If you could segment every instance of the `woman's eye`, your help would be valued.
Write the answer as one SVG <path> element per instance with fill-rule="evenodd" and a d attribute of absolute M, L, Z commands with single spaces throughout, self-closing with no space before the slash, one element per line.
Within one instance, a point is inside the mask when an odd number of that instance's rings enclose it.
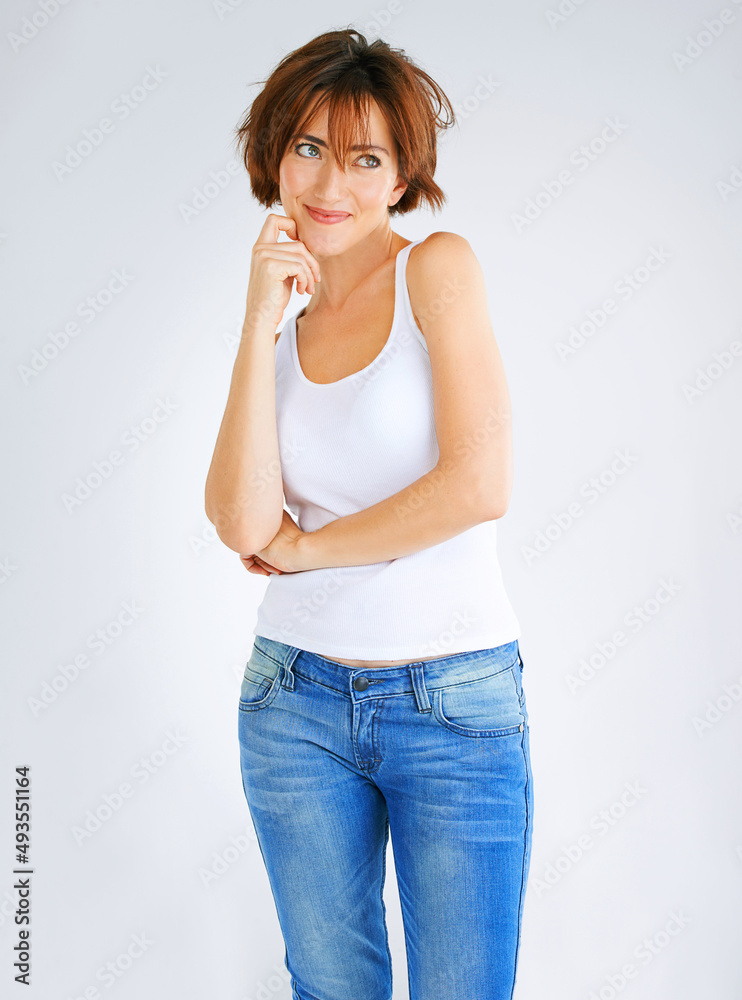
<path fill-rule="evenodd" d="M 296 153 L 304 158 L 318 158 L 321 154 L 318 146 L 308 142 L 302 142 L 293 147 Z M 365 169 L 374 168 L 381 166 L 381 162 L 379 158 L 372 154 L 363 154 L 358 160 L 369 160 L 374 162 L 366 166 Z M 305 148 L 309 150 L 313 150 L 316 154 L 311 155 L 299 152 Z"/>
<path fill-rule="evenodd" d="M 304 147 L 308 147 L 319 152 L 319 148 L 315 145 L 307 142 L 298 143 L 294 148 L 297 153 Z M 315 157 L 308 157 L 311 158 L 317 158 Z"/>

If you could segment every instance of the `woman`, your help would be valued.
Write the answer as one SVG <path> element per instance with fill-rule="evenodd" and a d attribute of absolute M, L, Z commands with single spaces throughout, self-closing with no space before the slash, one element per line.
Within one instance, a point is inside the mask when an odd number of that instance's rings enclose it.
<path fill-rule="evenodd" d="M 286 216 L 270 213 L 253 248 L 243 333 L 206 487 L 206 511 L 224 543 L 239 554 L 248 571 L 269 576 L 239 697 L 239 741 L 243 786 L 277 908 L 294 997 L 304 1000 L 391 1000 L 392 972 L 383 898 L 387 840 L 391 836 L 405 931 L 410 998 L 417 1000 L 500 1000 L 512 997 L 531 847 L 533 791 L 518 623 L 505 593 L 496 554 L 496 522 L 507 510 L 512 480 L 511 401 L 489 318 L 483 273 L 466 239 L 444 231 L 413 242 L 392 231 L 389 220 L 426 203 L 436 210 L 446 198 L 434 180 L 437 131 L 453 123 L 451 104 L 433 80 L 400 52 L 349 29 L 325 33 L 281 60 L 237 130 L 254 195 L 268 208 L 279 199 Z M 294 288 L 311 301 L 275 333 Z"/>

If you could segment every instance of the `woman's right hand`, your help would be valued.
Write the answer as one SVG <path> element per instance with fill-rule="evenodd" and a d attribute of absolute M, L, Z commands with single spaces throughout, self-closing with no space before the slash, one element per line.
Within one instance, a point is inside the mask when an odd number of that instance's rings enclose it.
<path fill-rule="evenodd" d="M 314 294 L 315 282 L 320 280 L 320 268 L 317 260 L 298 237 L 298 226 L 292 218 L 271 213 L 267 218 L 253 247 L 247 296 L 246 322 L 254 324 L 264 321 L 275 330 L 280 322 L 291 295 L 295 280 L 298 294 Z M 292 241 L 278 242 L 279 232 L 286 232 Z"/>
<path fill-rule="evenodd" d="M 255 554 L 251 555 L 240 555 L 240 559 L 244 567 L 250 572 L 256 574 L 270 576 L 272 573 L 280 575 L 283 571 L 263 560 Z"/>

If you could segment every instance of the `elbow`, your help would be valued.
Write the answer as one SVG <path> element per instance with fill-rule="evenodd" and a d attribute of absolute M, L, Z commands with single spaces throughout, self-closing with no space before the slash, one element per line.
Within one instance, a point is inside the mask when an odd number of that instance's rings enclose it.
<path fill-rule="evenodd" d="M 233 516 L 227 511 L 214 510 L 207 507 L 206 512 L 207 519 L 214 525 L 218 537 L 226 547 L 240 554 L 249 555 L 259 552 L 269 544 L 278 532 L 281 524 L 281 517 L 275 525 L 267 525 L 263 527 L 252 522 L 248 523 Z"/>
<path fill-rule="evenodd" d="M 512 485 L 512 476 L 506 468 L 496 475 L 493 470 L 499 463 L 490 462 L 477 466 L 470 462 L 444 462 L 441 468 L 445 467 L 450 474 L 450 479 L 456 500 L 460 501 L 460 507 L 474 524 L 502 518 L 508 510 Z"/>
<path fill-rule="evenodd" d="M 508 511 L 512 491 L 513 479 L 512 459 L 508 458 L 507 462 L 499 461 L 494 461 L 479 470 L 479 474 L 475 477 L 477 485 L 477 493 L 479 508 L 483 515 L 483 520 L 496 520 L 502 518 Z"/>
<path fill-rule="evenodd" d="M 258 506 L 253 495 L 248 493 L 243 493 L 236 495 L 220 496 L 206 484 L 204 499 L 204 508 L 207 519 L 214 525 L 218 537 L 228 548 L 240 554 L 253 554 L 262 550 L 271 542 L 281 527 L 283 515 L 283 493 L 276 507 L 265 508 L 265 500 Z"/>
<path fill-rule="evenodd" d="M 472 492 L 475 497 L 475 509 L 482 521 L 496 520 L 504 516 L 508 510 L 510 498 L 510 491 L 504 492 L 500 483 L 496 489 L 491 483 L 483 484 Z"/>
<path fill-rule="evenodd" d="M 506 501 L 494 502 L 491 497 L 489 500 L 482 503 L 479 508 L 480 512 L 481 521 L 497 520 L 504 516 L 508 509 L 508 505 Z"/>
<path fill-rule="evenodd" d="M 212 522 L 215 526 L 217 535 L 226 547 L 242 555 L 251 555 L 259 552 L 268 545 L 275 535 L 278 529 L 271 534 L 258 535 L 250 532 L 246 527 L 225 526 L 217 520 Z"/>

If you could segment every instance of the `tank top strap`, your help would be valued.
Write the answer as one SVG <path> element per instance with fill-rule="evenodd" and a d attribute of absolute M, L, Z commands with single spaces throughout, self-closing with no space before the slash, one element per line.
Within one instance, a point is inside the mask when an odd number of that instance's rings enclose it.
<path fill-rule="evenodd" d="M 414 335 L 427 352 L 427 344 L 415 321 L 411 305 L 406 279 L 406 271 L 409 254 L 413 247 L 424 241 L 424 237 L 412 242 L 398 252 L 395 261 L 395 287 L 394 320 L 389 342 L 397 336 L 397 331 L 403 327 Z M 284 322 L 276 346 L 276 368 L 291 364 L 293 358 L 298 358 L 296 343 L 296 322 L 299 315 L 303 312 L 305 307 L 301 307 Z"/>
<path fill-rule="evenodd" d="M 424 241 L 424 237 L 412 242 L 398 252 L 395 267 L 395 327 L 403 326 L 414 335 L 427 352 L 427 345 L 424 337 L 415 321 L 410 299 L 406 278 L 407 263 L 411 249 Z"/>

